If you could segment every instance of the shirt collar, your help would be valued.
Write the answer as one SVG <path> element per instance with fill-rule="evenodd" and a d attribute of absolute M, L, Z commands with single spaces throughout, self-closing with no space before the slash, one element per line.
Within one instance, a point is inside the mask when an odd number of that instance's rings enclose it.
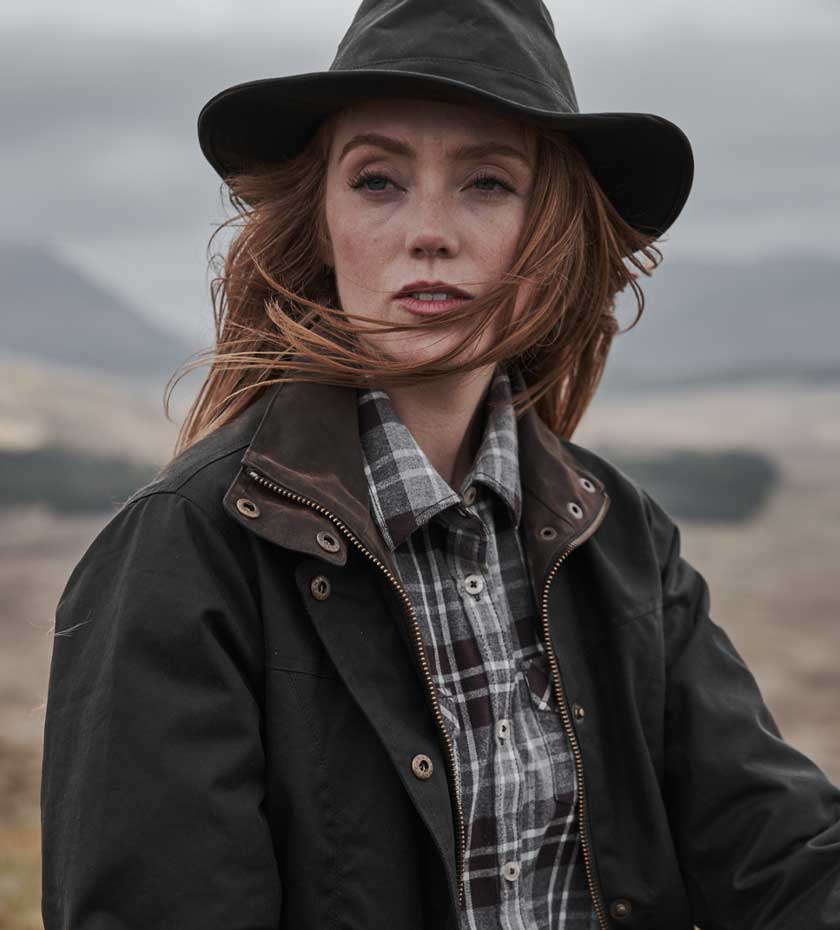
<path fill-rule="evenodd" d="M 518 451 L 517 421 L 512 403 L 512 383 L 519 390 L 519 382 L 515 375 L 511 377 L 503 365 L 497 365 L 484 401 L 485 423 L 483 436 L 472 466 L 460 489 L 453 489 L 436 470 L 396 412 L 386 391 L 374 388 L 359 388 L 357 394 L 360 438 L 373 515 L 389 548 L 393 551 L 415 531 L 438 513 L 462 502 L 461 493 L 473 484 L 481 485 L 505 504 L 512 523 L 518 528 L 522 506 Z"/>

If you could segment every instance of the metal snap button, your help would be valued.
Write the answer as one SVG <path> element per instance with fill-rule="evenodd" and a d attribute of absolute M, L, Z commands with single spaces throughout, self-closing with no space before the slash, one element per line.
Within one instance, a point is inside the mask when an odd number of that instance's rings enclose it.
<path fill-rule="evenodd" d="M 584 708 L 578 703 L 574 703 L 572 706 L 572 712 L 574 717 L 579 720 L 584 718 L 585 714 Z"/>
<path fill-rule="evenodd" d="M 252 518 L 257 518 L 260 514 L 259 507 L 252 500 L 245 498 L 239 498 L 236 502 L 236 506 L 238 511 L 247 517 Z"/>
<path fill-rule="evenodd" d="M 517 861 L 509 861 L 503 864 L 502 870 L 504 878 L 511 882 L 515 881 L 519 876 L 521 871 L 521 864 Z"/>
<path fill-rule="evenodd" d="M 539 531 L 539 535 L 541 539 L 548 541 L 555 539 L 557 537 L 557 533 L 556 529 L 552 526 L 543 526 Z"/>
<path fill-rule="evenodd" d="M 479 574 L 469 574 L 464 579 L 464 587 L 467 592 L 473 595 L 477 595 L 480 594 L 484 587 L 484 580 Z"/>
<path fill-rule="evenodd" d="M 586 477 L 581 477 L 580 482 L 584 489 L 590 492 L 594 492 L 596 489 L 595 485 Z"/>
<path fill-rule="evenodd" d="M 420 780 L 427 780 L 433 775 L 433 765 L 432 761 L 428 755 L 420 753 L 414 756 L 412 760 L 411 766 L 413 774 Z"/>
<path fill-rule="evenodd" d="M 326 551 L 331 552 L 337 552 L 340 548 L 340 543 L 332 533 L 328 531 L 321 531 L 316 534 L 316 540 L 320 547 Z"/>
<path fill-rule="evenodd" d="M 567 508 L 569 511 L 575 518 L 580 519 L 583 515 L 583 511 L 581 507 L 575 502 L 570 502 L 567 504 Z"/>
<path fill-rule="evenodd" d="M 331 588 L 329 579 L 323 575 L 317 575 L 311 580 L 310 588 L 312 595 L 318 600 L 324 600 L 329 597 Z"/>
<path fill-rule="evenodd" d="M 477 495 L 477 490 L 475 486 L 471 485 L 465 492 L 463 496 L 463 501 L 467 506 L 471 506 L 475 502 Z"/>
<path fill-rule="evenodd" d="M 612 917 L 618 920 L 622 920 L 629 916 L 632 910 L 632 906 L 630 900 L 618 898 L 612 902 L 609 910 Z"/>

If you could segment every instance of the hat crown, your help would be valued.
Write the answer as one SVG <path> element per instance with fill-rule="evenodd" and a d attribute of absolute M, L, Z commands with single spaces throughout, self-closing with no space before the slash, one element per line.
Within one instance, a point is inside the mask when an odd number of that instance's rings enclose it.
<path fill-rule="evenodd" d="M 505 96 L 534 109 L 578 113 L 579 109 L 571 76 L 563 53 L 557 41 L 551 16 L 542 0 L 376 0 L 363 0 L 339 45 L 330 71 L 348 71 L 377 68 L 436 76 L 449 81 L 462 79 L 474 86 L 477 68 L 485 73 L 487 89 L 494 87 L 494 78 L 505 87 Z"/>

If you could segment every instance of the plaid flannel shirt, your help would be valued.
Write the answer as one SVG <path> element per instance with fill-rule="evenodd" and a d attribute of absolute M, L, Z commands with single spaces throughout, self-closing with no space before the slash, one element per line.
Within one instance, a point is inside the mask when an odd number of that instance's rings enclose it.
<path fill-rule="evenodd" d="M 458 494 L 438 473 L 396 413 L 385 390 L 367 388 L 358 390 L 359 427 L 373 516 L 394 558 L 402 583 L 416 611 L 444 719 L 453 740 L 466 827 L 464 905 L 460 918 L 461 930 L 543 930 L 597 930 L 598 924 L 586 883 L 577 825 L 574 762 L 553 694 L 530 575 L 519 536 L 521 501 L 516 417 L 511 402 L 511 390 L 521 385 L 519 372 L 497 366 L 486 400 L 503 402 L 496 410 L 485 409 L 484 433 L 475 461 Z"/>

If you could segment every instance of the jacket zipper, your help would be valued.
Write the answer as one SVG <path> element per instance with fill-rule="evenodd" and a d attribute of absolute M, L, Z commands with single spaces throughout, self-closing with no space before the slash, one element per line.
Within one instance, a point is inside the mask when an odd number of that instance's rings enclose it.
<path fill-rule="evenodd" d="M 461 787 L 452 740 L 444 723 L 415 611 L 401 583 L 380 559 L 371 553 L 340 519 L 316 502 L 290 491 L 267 478 L 249 466 L 246 472 L 256 482 L 279 494 L 311 507 L 326 516 L 382 571 L 397 590 L 406 606 L 416 647 L 428 693 L 431 699 L 434 715 L 446 747 L 449 767 L 454 785 L 457 816 L 457 860 L 456 864 L 458 907 L 462 908 L 464 893 L 463 873 L 464 869 L 465 835 L 465 825 L 461 799 Z"/>
<path fill-rule="evenodd" d="M 574 758 L 579 800 L 578 807 L 578 820 L 586 877 L 590 893 L 601 930 L 608 930 L 605 911 L 599 895 L 595 888 L 592 869 L 590 845 L 585 823 L 586 802 L 583 776 L 582 759 L 576 735 L 571 724 L 564 690 L 560 679 L 558 666 L 550 634 L 548 619 L 548 594 L 551 583 L 561 564 L 572 551 L 579 545 L 580 537 L 576 540 L 572 540 L 554 564 L 545 582 L 541 605 L 541 617 L 544 641 L 553 684 L 562 720 Z M 593 526 L 587 534 L 587 538 L 600 525 L 607 508 L 606 499 Z"/>

